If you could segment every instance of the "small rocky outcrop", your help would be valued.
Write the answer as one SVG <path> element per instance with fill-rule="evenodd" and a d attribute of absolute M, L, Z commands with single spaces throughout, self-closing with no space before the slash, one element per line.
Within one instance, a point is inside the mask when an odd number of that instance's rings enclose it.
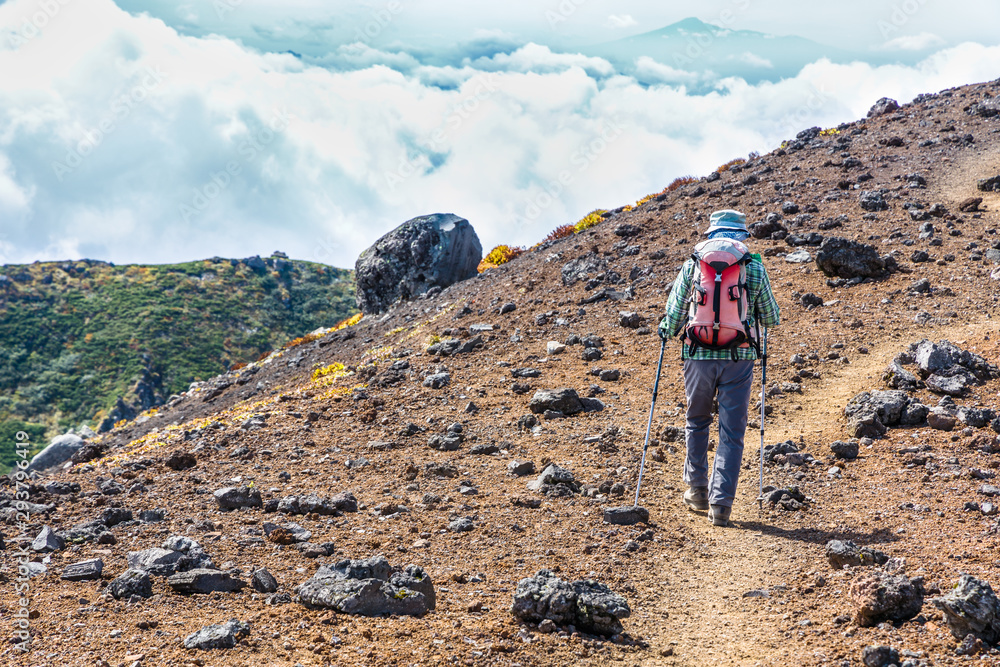
<path fill-rule="evenodd" d="M 140 569 L 130 568 L 110 582 L 106 590 L 114 599 L 123 599 L 127 600 L 134 596 L 145 598 L 152 597 L 152 585 L 149 573 Z"/>
<path fill-rule="evenodd" d="M 962 639 L 971 634 L 993 645 L 1000 640 L 1000 602 L 989 583 L 976 578 L 965 573 L 959 579 L 955 587 L 943 596 L 933 599 L 932 603 L 943 612 L 952 635 L 958 639 Z"/>
<path fill-rule="evenodd" d="M 391 615 L 421 616 L 435 608 L 436 600 L 435 590 L 431 579 L 422 568 L 411 564 L 400 570 L 394 570 L 383 554 L 364 560 L 343 560 L 333 565 L 322 565 L 313 577 L 299 586 L 296 591 L 302 604 L 310 608 L 326 608 L 342 613 L 368 616 Z"/>
<path fill-rule="evenodd" d="M 471 224 L 465 219 L 452 214 L 434 214 L 411 219 L 382 237 L 360 255 L 355 267 L 358 309 L 367 314 L 383 312 L 396 302 L 411 299 L 435 289 L 439 290 L 477 275 L 477 268 L 482 258 L 482 245 Z"/>
<path fill-rule="evenodd" d="M 921 423 L 928 413 L 928 408 L 902 390 L 877 390 L 870 392 L 862 392 L 854 396 L 844 408 L 844 413 L 847 418 L 851 436 L 858 438 L 880 438 L 884 436 L 888 427 L 899 425 L 913 425 Z"/>
<path fill-rule="evenodd" d="M 605 585 L 593 580 L 563 581 L 547 570 L 541 570 L 534 576 L 523 579 L 518 583 L 514 596 L 511 611 L 515 618 L 532 623 L 539 623 L 548 620 L 559 626 L 574 625 L 577 629 L 599 635 L 610 636 L 622 633 L 621 620 L 629 617 L 631 612 L 627 602 L 623 597 L 613 592 Z"/>
<path fill-rule="evenodd" d="M 888 561 L 888 556 L 882 552 L 868 547 L 860 547 L 851 541 L 831 540 L 826 546 L 825 554 L 830 565 L 835 569 L 843 569 L 847 567 L 856 567 L 882 565 Z"/>
<path fill-rule="evenodd" d="M 562 388 L 551 390 L 537 390 L 529 403 L 529 408 L 533 414 L 542 414 L 548 417 L 573 415 L 583 412 L 593 412 L 603 410 L 605 406 L 602 401 L 592 398 L 580 397 L 575 390 L 568 388 Z M 595 347 L 586 349 L 599 349 Z"/>
<path fill-rule="evenodd" d="M 897 111 L 900 107 L 897 101 L 891 98 L 882 97 L 868 110 L 867 117 L 871 118 L 880 116 Z"/>
<path fill-rule="evenodd" d="M 42 471 L 58 465 L 70 460 L 73 456 L 84 444 L 84 439 L 73 433 L 67 433 L 52 439 L 48 445 L 32 458 L 28 469 Z"/>
<path fill-rule="evenodd" d="M 227 487 L 216 490 L 213 495 L 220 509 L 225 511 L 232 510 L 254 508 L 259 508 L 263 506 L 261 495 L 258 489 L 247 487 Z"/>
<path fill-rule="evenodd" d="M 878 569 L 864 575 L 853 582 L 848 592 L 855 607 L 855 622 L 862 627 L 872 627 L 884 621 L 904 621 L 915 617 L 921 610 L 923 603 L 923 581 L 919 578 L 910 579 L 902 574 L 894 574 Z"/>
<path fill-rule="evenodd" d="M 232 619 L 226 623 L 210 625 L 187 636 L 183 641 L 184 648 L 205 650 L 233 648 L 242 639 L 248 636 L 251 628 L 249 624 L 236 619 Z"/>
<path fill-rule="evenodd" d="M 135 552 L 129 552 L 127 558 L 129 568 L 143 571 L 155 576 L 161 576 L 168 577 L 173 574 L 199 568 L 214 568 L 211 558 L 205 553 L 199 543 L 184 536 L 172 536 L 167 538 L 161 548 L 153 548 Z"/>
<path fill-rule="evenodd" d="M 886 264 L 874 247 L 848 239 L 840 237 L 826 237 L 816 255 L 816 264 L 823 273 L 829 276 L 849 279 L 862 278 L 877 278 L 886 275 Z"/>
<path fill-rule="evenodd" d="M 580 487 L 572 472 L 559 466 L 554 463 L 550 463 L 535 480 L 528 483 L 528 489 L 548 495 L 557 497 L 570 496 L 579 492 Z"/>
<path fill-rule="evenodd" d="M 227 572 L 211 569 L 197 568 L 190 570 L 176 573 L 167 578 L 167 584 L 176 592 L 183 594 L 206 594 L 218 592 L 237 592 L 246 586 L 245 582 L 232 576 Z"/>

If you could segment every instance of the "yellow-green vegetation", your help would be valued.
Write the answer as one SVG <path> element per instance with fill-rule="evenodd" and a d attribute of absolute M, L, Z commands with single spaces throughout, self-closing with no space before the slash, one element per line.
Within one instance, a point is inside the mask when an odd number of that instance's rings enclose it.
<path fill-rule="evenodd" d="M 0 406 L 0 423 L 38 424 L 46 431 L 33 444 L 85 422 L 95 428 L 120 396 L 126 396 L 145 368 L 161 377 L 163 398 L 186 390 L 191 381 L 207 379 L 283 345 L 305 343 L 310 337 L 302 334 L 335 324 L 357 323 L 352 272 L 314 263 L 268 258 L 254 269 L 245 263 L 216 258 L 180 264 L 119 266 L 90 260 L 0 266 Z M 0 439 L 0 465 L 10 465 L 13 449 L 13 439 Z"/>
<path fill-rule="evenodd" d="M 337 362 L 324 367 L 319 367 L 314 370 L 312 374 L 312 379 L 315 381 L 323 378 L 336 379 L 345 376 L 347 372 L 344 364 Z"/>
<path fill-rule="evenodd" d="M 736 166 L 741 166 L 746 164 L 747 160 L 743 158 L 736 158 L 718 167 L 716 171 L 720 173 L 725 172 Z"/>
<path fill-rule="evenodd" d="M 481 273 L 487 270 L 509 262 L 523 253 L 526 248 L 515 246 L 499 245 L 494 248 L 483 258 L 478 266 L 478 272 Z"/>
<path fill-rule="evenodd" d="M 835 128 L 829 128 L 821 131 L 819 136 L 830 136 L 837 135 L 841 133 L 839 129 Z"/>
<path fill-rule="evenodd" d="M 607 211 L 600 208 L 589 213 L 576 223 L 574 225 L 574 232 L 579 233 L 599 223 L 604 219 L 603 216 Z"/>

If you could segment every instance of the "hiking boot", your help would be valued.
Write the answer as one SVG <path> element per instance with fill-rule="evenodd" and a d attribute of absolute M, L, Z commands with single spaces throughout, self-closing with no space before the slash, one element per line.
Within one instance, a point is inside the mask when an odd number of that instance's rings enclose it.
<path fill-rule="evenodd" d="M 709 509 L 708 495 L 708 491 L 707 487 L 691 487 L 683 494 L 683 502 L 691 508 L 697 510 L 703 511 Z"/>
<path fill-rule="evenodd" d="M 731 507 L 713 504 L 710 508 L 709 513 L 709 517 L 714 526 L 726 526 L 729 524 L 729 520 L 731 513 Z"/>

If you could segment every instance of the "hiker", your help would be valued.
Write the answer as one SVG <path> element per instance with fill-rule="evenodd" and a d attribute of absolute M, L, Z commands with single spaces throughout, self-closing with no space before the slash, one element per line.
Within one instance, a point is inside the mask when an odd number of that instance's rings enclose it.
<path fill-rule="evenodd" d="M 664 341 L 678 335 L 682 340 L 683 373 L 687 406 L 685 437 L 687 451 L 683 476 L 688 487 L 682 501 L 694 510 L 708 510 L 710 520 L 717 526 L 727 526 L 735 497 L 742 458 L 755 360 L 760 356 L 758 327 L 770 328 L 779 325 L 780 315 L 765 268 L 759 255 L 751 254 L 743 242 L 749 237 L 744 214 L 732 209 L 713 212 L 707 232 L 708 240 L 698 244 L 692 257 L 685 262 L 673 284 L 658 332 Z M 707 460 L 713 401 L 718 393 L 719 441 L 710 479 Z"/>

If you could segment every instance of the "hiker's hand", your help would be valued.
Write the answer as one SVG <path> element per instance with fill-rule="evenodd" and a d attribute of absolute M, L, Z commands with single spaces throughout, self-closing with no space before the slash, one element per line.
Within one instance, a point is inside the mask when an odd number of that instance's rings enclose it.
<path fill-rule="evenodd" d="M 661 340 L 666 341 L 670 338 L 670 336 L 665 326 L 665 320 L 660 323 L 658 327 L 658 332 Z"/>

